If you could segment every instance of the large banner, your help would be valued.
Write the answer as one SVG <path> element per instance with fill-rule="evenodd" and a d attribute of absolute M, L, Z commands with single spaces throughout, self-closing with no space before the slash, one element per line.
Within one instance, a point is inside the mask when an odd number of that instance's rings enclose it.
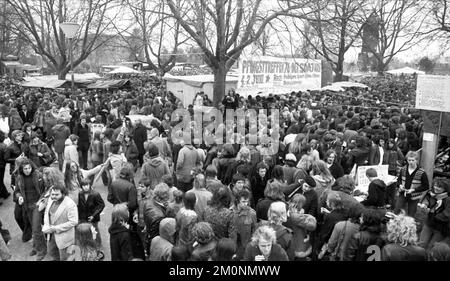
<path fill-rule="evenodd" d="M 450 76 L 428 75 L 419 75 L 418 77 L 416 95 L 416 108 L 421 109 L 435 111 L 446 112 L 450 112 Z"/>
<path fill-rule="evenodd" d="M 294 91 L 320 89 L 321 85 L 322 64 L 320 60 L 297 59 L 291 58 L 281 58 L 262 56 L 261 57 L 241 58 L 239 65 L 239 76 L 237 90 L 240 95 L 254 95 L 261 92 L 261 95 L 266 95 L 270 93 L 277 94 L 284 94 Z"/>

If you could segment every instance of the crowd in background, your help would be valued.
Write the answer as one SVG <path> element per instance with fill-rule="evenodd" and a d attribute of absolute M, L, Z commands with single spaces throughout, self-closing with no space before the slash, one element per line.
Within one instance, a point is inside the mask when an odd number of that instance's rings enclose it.
<path fill-rule="evenodd" d="M 283 95 L 244 97 L 230 90 L 226 95 L 218 109 L 276 109 L 280 111 L 279 124 L 266 124 L 251 119 L 235 120 L 234 124 L 222 124 L 209 133 L 230 132 L 238 139 L 258 139 L 257 144 L 234 142 L 222 144 L 220 140 L 204 142 L 174 140 L 171 135 L 183 135 L 182 131 L 171 132 L 182 119 L 172 117 L 172 111 L 185 107 L 179 99 L 159 86 L 147 85 L 109 92 L 78 90 L 75 94 L 68 91 L 29 90 L 5 82 L 0 100 L 0 177 L 11 177 L 11 187 L 0 182 L 0 197 L 16 202 L 14 216 L 23 233 L 23 242 L 33 239 L 33 254 L 39 261 L 49 254 L 53 260 L 103 260 L 104 256 L 98 223 L 105 204 L 113 204 L 111 225 L 108 230 L 112 260 L 183 261 L 225 261 L 392 260 L 449 260 L 450 180 L 437 177 L 430 181 L 418 162 L 422 145 L 423 123 L 420 113 L 411 107 L 414 91 L 406 81 L 389 78 L 372 78 L 366 81 L 370 89 L 351 88 L 344 92 L 318 91 L 294 92 Z M 370 182 L 367 193 L 356 189 L 354 173 L 356 166 L 387 165 L 389 174 L 398 178 L 393 182 L 384 182 L 375 169 L 367 169 L 366 176 Z M 199 93 L 187 108 L 193 117 L 197 105 L 213 105 L 205 93 Z M 2 259 L 10 257 L 7 244 L 8 236 L 5 229 L 4 239 L 0 239 Z M 132 122 L 128 115 L 154 116 L 150 124 L 145 124 L 139 119 Z M 92 186 L 100 181 L 108 190 L 106 199 Z M 268 143 L 262 136 L 271 136 L 279 128 L 280 136 Z M 191 127 L 207 130 L 206 125 L 190 120 Z M 4 175 L 6 164 L 10 164 L 10 175 Z M 238 124 L 244 125 L 245 134 L 237 130 Z M 1 216 L 11 215 L 0 209 Z"/>

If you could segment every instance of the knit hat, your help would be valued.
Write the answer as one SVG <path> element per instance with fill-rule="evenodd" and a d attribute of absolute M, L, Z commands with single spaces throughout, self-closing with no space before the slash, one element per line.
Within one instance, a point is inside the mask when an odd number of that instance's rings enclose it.
<path fill-rule="evenodd" d="M 287 154 L 285 157 L 285 161 L 290 161 L 297 162 L 297 159 L 295 155 L 291 153 Z"/>
<path fill-rule="evenodd" d="M 313 177 L 309 176 L 311 175 L 306 175 L 305 179 L 305 183 L 307 183 L 310 187 L 315 188 L 316 186 L 316 182 Z"/>

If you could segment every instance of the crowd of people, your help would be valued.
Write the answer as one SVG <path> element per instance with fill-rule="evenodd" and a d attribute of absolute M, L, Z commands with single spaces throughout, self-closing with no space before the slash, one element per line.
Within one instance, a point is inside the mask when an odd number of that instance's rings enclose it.
<path fill-rule="evenodd" d="M 42 261 L 48 254 L 54 260 L 104 260 L 103 244 L 98 226 L 105 204 L 113 204 L 108 236 L 112 260 L 187 261 L 308 261 L 325 260 L 354 261 L 381 260 L 421 261 L 450 259 L 450 179 L 437 177 L 430 181 L 419 163 L 423 124 L 420 113 L 407 105 L 412 93 L 399 86 L 394 94 L 376 90 L 375 81 L 370 90 L 352 89 L 342 93 L 311 91 L 267 96 L 243 97 L 233 91 L 227 92 L 219 109 L 280 109 L 279 124 L 266 124 L 250 119 L 235 119 L 234 124 L 223 124 L 216 129 L 238 134 L 237 123 L 245 126 L 244 140 L 256 137 L 258 144 L 214 141 L 177 141 L 171 136 L 183 134 L 176 125 L 183 119 L 172 119 L 172 112 L 185 106 L 171 93 L 158 86 L 139 87 L 124 91 L 100 92 L 80 89 L 76 92 L 23 89 L 12 84 L 3 83 L 0 101 L 0 178 L 11 177 L 11 187 L 0 181 L 0 198 L 15 201 L 14 217 L 22 232 L 22 242 L 33 240 L 33 249 L 30 254 Z M 357 189 L 353 172 L 357 166 L 388 165 L 388 172 L 398 180 L 391 183 L 384 182 L 375 168 L 367 168 L 366 175 L 370 182 L 367 193 Z M 11 256 L 7 243 L 10 238 L 5 228 L 0 243 L 1 260 L 8 260 Z M 205 93 L 199 93 L 187 110 L 194 116 L 194 105 L 211 105 Z M 273 143 L 277 145 L 276 154 L 261 137 L 262 133 L 271 135 L 276 127 L 280 133 Z M 150 125 L 144 125 L 139 118 L 133 123 L 127 115 L 154 115 Z M 103 198 L 96 186 L 98 182 L 107 187 L 107 197 Z M 207 124 L 198 124 L 192 119 L 192 126 L 207 130 Z M 0 206 L 0 217 L 10 216 Z M 10 164 L 10 175 L 5 175 L 5 166 Z"/>

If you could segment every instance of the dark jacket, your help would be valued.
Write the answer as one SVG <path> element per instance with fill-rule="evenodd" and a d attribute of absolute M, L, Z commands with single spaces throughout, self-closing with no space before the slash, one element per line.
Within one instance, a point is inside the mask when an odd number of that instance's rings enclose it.
<path fill-rule="evenodd" d="M 20 109 L 19 114 L 24 124 L 25 123 L 32 123 L 34 120 L 34 113 L 29 110 L 27 110 L 26 114 L 21 110 Z"/>
<path fill-rule="evenodd" d="M 338 209 L 332 211 L 324 216 L 324 220 L 322 224 L 320 226 L 318 234 L 317 249 L 320 249 L 323 245 L 324 244 L 329 241 L 330 238 L 335 225 L 337 222 L 347 220 L 347 213 L 345 209 Z"/>
<path fill-rule="evenodd" d="M 381 254 L 381 260 L 384 261 L 427 261 L 427 257 L 426 250 L 422 247 L 410 245 L 404 247 L 398 244 L 392 243 L 383 247 Z"/>
<path fill-rule="evenodd" d="M 141 155 L 145 154 L 144 143 L 145 142 L 147 141 L 147 128 L 141 124 L 140 124 L 136 126 L 133 135 L 133 139 L 139 152 Z"/>
<path fill-rule="evenodd" d="M 24 152 L 26 156 L 28 152 L 28 147 L 26 144 L 22 143 L 23 144 L 18 144 L 18 143 L 14 141 L 6 148 L 5 155 L 5 159 L 7 163 L 10 163 L 10 173 L 14 171 L 15 167 L 15 162 L 16 158 L 22 154 Z"/>
<path fill-rule="evenodd" d="M 114 205 L 121 203 L 127 203 L 130 214 L 132 214 L 137 207 L 137 192 L 136 188 L 133 183 L 121 178 L 114 180 L 108 188 L 108 192 L 107 201 Z"/>
<path fill-rule="evenodd" d="M 14 191 L 13 201 L 18 202 L 18 197 L 23 197 L 25 203 L 23 204 L 32 204 L 37 202 L 28 202 L 28 199 L 26 198 L 25 187 L 24 178 L 23 180 L 24 175 L 20 173 L 19 174 L 16 179 L 16 187 Z M 42 176 L 39 172 L 35 170 L 31 174 L 33 182 L 33 186 L 36 190 L 36 191 L 40 198 L 43 195 L 45 187 L 44 188 L 44 183 L 42 177 Z"/>
<path fill-rule="evenodd" d="M 368 164 L 369 150 L 361 147 L 357 147 L 349 152 L 348 154 L 347 165 L 351 170 L 354 164 L 356 164 L 359 166 Z"/>
<path fill-rule="evenodd" d="M 123 143 L 122 148 L 124 154 L 128 161 L 129 162 L 133 164 L 136 167 L 138 159 L 139 159 L 139 152 L 136 145 L 132 139 L 129 143 Z"/>
<path fill-rule="evenodd" d="M 319 211 L 318 202 L 319 201 L 317 193 L 313 190 L 309 190 L 309 191 L 303 193 L 303 195 L 306 199 L 306 201 L 303 208 L 306 214 L 313 215 L 311 216 L 317 217 L 318 211 Z"/>
<path fill-rule="evenodd" d="M 266 197 L 258 202 L 255 209 L 256 211 L 256 215 L 258 219 L 259 220 L 263 220 L 267 221 L 268 219 L 268 211 L 270 207 L 270 205 L 274 202 L 281 201 L 281 200 L 269 198 Z"/>
<path fill-rule="evenodd" d="M 344 170 L 342 166 L 337 162 L 334 162 L 329 168 L 331 175 L 336 179 L 340 178 L 341 177 L 345 175 Z"/>
<path fill-rule="evenodd" d="M 104 208 L 105 204 L 101 196 L 98 192 L 91 190 L 86 200 L 82 191 L 78 195 L 78 216 L 80 222 L 87 222 L 89 216 L 93 216 L 93 220 L 90 222 L 95 223 L 100 221 L 100 215 Z"/>
<path fill-rule="evenodd" d="M 65 143 L 66 139 L 70 136 L 70 131 L 69 127 L 63 124 L 56 124 L 52 129 L 54 137 L 54 144 L 55 152 L 60 154 L 64 153 Z"/>
<path fill-rule="evenodd" d="M 159 235 L 159 225 L 160 221 L 166 217 L 166 208 L 157 202 L 152 198 L 146 202 L 144 212 L 144 219 L 147 231 L 148 237 L 150 240 Z"/>
<path fill-rule="evenodd" d="M 289 259 L 285 250 L 279 245 L 275 243 L 272 246 L 271 252 L 269 258 L 268 256 L 268 261 L 288 261 Z M 259 255 L 263 255 L 259 249 L 258 245 L 252 245 L 252 243 L 249 243 L 246 248 L 243 261 L 255 261 L 255 257 Z"/>
<path fill-rule="evenodd" d="M 28 158 L 33 161 L 36 165 L 37 167 L 46 166 L 50 163 L 53 158 L 52 156 L 52 152 L 48 146 L 48 145 L 41 141 L 36 145 L 29 145 Z M 38 152 L 43 154 L 43 156 L 38 156 Z"/>
<path fill-rule="evenodd" d="M 369 184 L 368 191 L 368 195 L 367 199 L 361 202 L 364 206 L 379 207 L 381 207 L 385 205 L 386 199 L 386 185 L 383 181 L 379 179 L 375 179 Z"/>
<path fill-rule="evenodd" d="M 130 233 L 127 228 L 120 224 L 112 224 L 109 228 L 110 238 L 111 260 L 114 261 L 129 261 L 133 258 L 131 245 L 130 238 Z"/>
<path fill-rule="evenodd" d="M 5 167 L 7 163 L 7 159 L 6 156 L 7 152 L 7 148 L 6 144 L 2 143 L 0 143 L 0 167 Z"/>
<path fill-rule="evenodd" d="M 89 149 L 90 143 L 90 134 L 91 134 L 89 125 L 87 124 L 83 127 L 80 123 L 75 126 L 74 134 L 78 136 L 79 137 L 78 146 L 78 150 L 82 151 L 86 151 Z"/>
<path fill-rule="evenodd" d="M 450 197 L 443 198 L 439 205 L 436 196 L 432 196 L 429 192 L 422 202 L 427 204 L 428 208 L 430 208 L 427 218 L 425 222 L 429 227 L 438 231 L 445 237 L 450 235 Z"/>
<path fill-rule="evenodd" d="M 377 246 L 376 250 L 380 249 L 384 246 L 385 242 L 378 231 L 374 231 L 376 227 L 372 228 L 368 227 L 368 228 L 363 227 L 353 235 L 345 252 L 343 258 L 344 261 L 369 261 L 369 260 L 373 254 L 377 254 L 367 249 L 371 246 Z M 379 257 L 375 256 L 375 260 L 379 261 Z"/>
<path fill-rule="evenodd" d="M 252 234 L 256 230 L 257 226 L 256 211 L 249 207 L 239 211 L 235 208 L 234 224 L 236 228 L 236 237 L 237 259 L 240 260 L 243 258 L 245 247 L 251 240 Z"/>

